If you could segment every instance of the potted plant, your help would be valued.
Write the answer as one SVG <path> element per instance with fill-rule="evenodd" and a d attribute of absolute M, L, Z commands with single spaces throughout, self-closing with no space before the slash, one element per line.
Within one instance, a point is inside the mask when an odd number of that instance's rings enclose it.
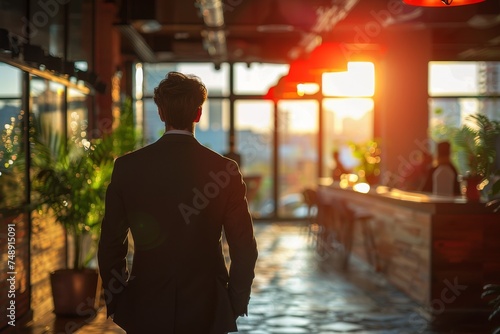
<path fill-rule="evenodd" d="M 56 270 L 50 274 L 51 283 L 54 300 L 54 313 L 61 315 L 77 315 L 80 304 L 86 301 L 88 296 L 95 299 L 98 278 L 96 269 L 91 269 L 87 266 L 95 254 L 95 248 L 93 244 L 103 215 L 105 190 L 112 170 L 112 160 L 104 148 L 110 140 L 89 141 L 83 138 L 70 137 L 67 141 L 59 136 L 53 135 L 47 142 L 43 142 L 37 138 L 33 140 L 33 156 L 32 160 L 35 172 L 32 179 L 33 204 L 45 216 L 51 216 L 64 227 L 69 243 L 67 249 L 70 254 L 71 264 L 67 268 Z"/>
<path fill-rule="evenodd" d="M 489 304 L 493 306 L 492 312 L 487 319 L 490 321 L 498 320 L 499 319 L 498 315 L 500 314 L 500 284 L 495 284 L 491 283 L 483 286 L 483 292 L 481 297 L 485 299 L 489 299 Z M 490 201 L 485 205 L 488 207 L 492 207 L 494 213 L 500 213 L 500 199 L 497 198 Z M 497 180 L 494 184 L 492 188 L 492 195 L 495 196 L 500 194 L 500 180 Z M 491 334 L 500 334 L 500 326 L 497 326 Z"/>
<path fill-rule="evenodd" d="M 57 270 L 50 274 L 54 305 L 54 312 L 58 315 L 84 315 L 87 308 L 94 308 L 98 277 L 97 269 L 88 266 L 95 257 L 101 221 L 104 214 L 104 204 L 105 194 L 113 168 L 113 161 L 117 156 L 135 148 L 136 140 L 131 104 L 126 102 L 123 107 L 119 123 L 112 132 L 102 138 L 87 140 L 81 133 L 82 125 L 77 126 L 68 140 L 56 135 L 52 135 L 45 139 L 35 134 L 32 139 L 32 163 L 34 171 L 32 181 L 33 205 L 45 215 L 52 215 L 56 221 L 64 227 L 68 242 L 68 257 L 71 263 L 68 267 Z"/>
<path fill-rule="evenodd" d="M 358 159 L 360 163 L 355 169 L 359 177 L 364 181 L 372 185 L 377 184 L 380 174 L 381 151 L 379 141 L 374 139 L 375 140 L 370 140 L 363 144 L 358 144 L 352 143 L 350 146 L 352 150 L 354 157 Z"/>
<path fill-rule="evenodd" d="M 486 115 L 480 114 L 475 114 L 468 117 L 469 123 L 464 125 L 458 129 L 452 139 L 452 144 L 455 152 L 454 156 L 457 167 L 467 184 L 466 189 L 466 195 L 469 200 L 479 200 L 481 196 L 482 185 L 484 181 L 489 180 L 491 176 L 495 174 L 496 141 L 500 133 L 500 122 L 491 120 Z"/>

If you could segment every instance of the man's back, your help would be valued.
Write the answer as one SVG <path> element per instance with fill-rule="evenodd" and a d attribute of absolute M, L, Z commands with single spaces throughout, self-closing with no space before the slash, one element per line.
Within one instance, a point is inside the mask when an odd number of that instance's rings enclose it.
<path fill-rule="evenodd" d="M 130 333 L 154 331 L 158 333 L 209 333 L 210 328 L 216 333 L 236 330 L 234 319 L 246 311 L 257 253 L 251 219 L 245 198 L 245 188 L 236 164 L 199 144 L 192 136 L 181 134 L 166 134 L 155 143 L 116 160 L 112 181 L 108 190 L 106 211 L 100 245 L 100 265 L 108 270 L 112 268 L 121 269 L 112 262 L 124 255 L 123 243 L 119 242 L 125 230 L 129 227 L 134 240 L 134 256 L 131 275 L 127 286 L 122 293 L 116 294 L 115 321 Z M 231 251 L 232 266 L 229 280 L 221 248 L 221 232 L 223 225 Z M 103 274 L 103 284 L 112 279 Z"/>

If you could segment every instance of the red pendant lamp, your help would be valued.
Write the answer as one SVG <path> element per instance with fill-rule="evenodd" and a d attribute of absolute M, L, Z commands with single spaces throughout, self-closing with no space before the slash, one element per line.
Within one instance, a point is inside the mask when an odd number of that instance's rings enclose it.
<path fill-rule="evenodd" d="M 459 6 L 475 4 L 478 3 L 486 1 L 484 0 L 403 0 L 403 3 L 410 5 L 416 6 L 431 7 L 442 7 Z"/>
<path fill-rule="evenodd" d="M 270 87 L 267 93 L 263 98 L 276 101 L 282 99 L 292 99 L 301 97 L 297 93 L 296 85 L 292 84 L 287 81 L 287 76 L 285 75 L 280 78 L 275 86 Z"/>
<path fill-rule="evenodd" d="M 308 83 L 319 82 L 321 79 L 321 75 L 317 73 L 313 73 L 311 69 L 310 62 L 308 61 L 299 59 L 292 62 L 290 65 L 288 73 L 286 77 L 287 82 L 292 83 Z"/>
<path fill-rule="evenodd" d="M 308 64 L 308 68 L 311 73 L 320 75 L 325 72 L 336 72 L 347 71 L 347 64 L 348 60 L 344 51 L 340 44 L 334 43 L 324 43 L 314 49 L 306 60 Z"/>
<path fill-rule="evenodd" d="M 289 87 L 294 87 L 299 96 L 316 94 L 320 88 L 321 74 L 317 73 L 312 73 L 308 62 L 304 60 L 294 60 L 290 65 L 288 74 L 284 78 L 285 82 L 291 86 Z"/>

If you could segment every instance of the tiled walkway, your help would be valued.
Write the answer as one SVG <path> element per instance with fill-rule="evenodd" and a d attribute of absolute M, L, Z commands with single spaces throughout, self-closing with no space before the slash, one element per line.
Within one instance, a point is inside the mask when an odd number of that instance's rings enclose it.
<path fill-rule="evenodd" d="M 240 333 L 257 334 L 288 334 L 303 333 L 316 334 L 339 333 L 375 334 L 382 333 L 398 334 L 409 333 L 435 334 L 448 333 L 490 333 L 485 328 L 486 324 L 454 324 L 433 330 L 426 320 L 420 315 L 418 306 L 384 280 L 381 276 L 354 260 L 348 272 L 339 272 L 327 263 L 320 261 L 308 245 L 305 231 L 303 225 L 278 223 L 274 224 L 256 223 L 256 232 L 259 249 L 259 257 L 253 291 L 249 309 L 249 316 L 238 320 Z M 111 322 L 105 319 L 103 310 L 91 323 L 78 330 L 78 334 L 95 334 L 124 333 Z"/>

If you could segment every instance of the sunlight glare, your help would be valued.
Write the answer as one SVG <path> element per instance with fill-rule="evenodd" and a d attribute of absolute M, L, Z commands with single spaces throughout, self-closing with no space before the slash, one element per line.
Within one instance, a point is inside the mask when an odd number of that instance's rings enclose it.
<path fill-rule="evenodd" d="M 273 107 L 270 101 L 242 101 L 235 101 L 235 109 L 238 111 L 235 113 L 236 123 L 240 130 L 251 130 L 260 133 L 264 132 L 267 133 L 272 129 L 272 113 Z"/>
<path fill-rule="evenodd" d="M 282 126 L 286 126 L 287 129 L 296 133 L 315 133 L 318 129 L 318 111 L 319 107 L 317 101 L 313 100 L 307 101 L 279 101 L 279 121 Z"/>
<path fill-rule="evenodd" d="M 375 91 L 375 73 L 374 64 L 370 62 L 348 62 L 348 71 L 344 72 L 333 72 L 323 73 L 322 77 L 323 87 L 323 94 L 329 96 L 367 96 L 373 96 Z"/>
<path fill-rule="evenodd" d="M 319 92 L 320 87 L 319 86 L 317 83 L 301 83 L 297 85 L 297 94 L 300 96 L 309 95 L 313 95 Z"/>

